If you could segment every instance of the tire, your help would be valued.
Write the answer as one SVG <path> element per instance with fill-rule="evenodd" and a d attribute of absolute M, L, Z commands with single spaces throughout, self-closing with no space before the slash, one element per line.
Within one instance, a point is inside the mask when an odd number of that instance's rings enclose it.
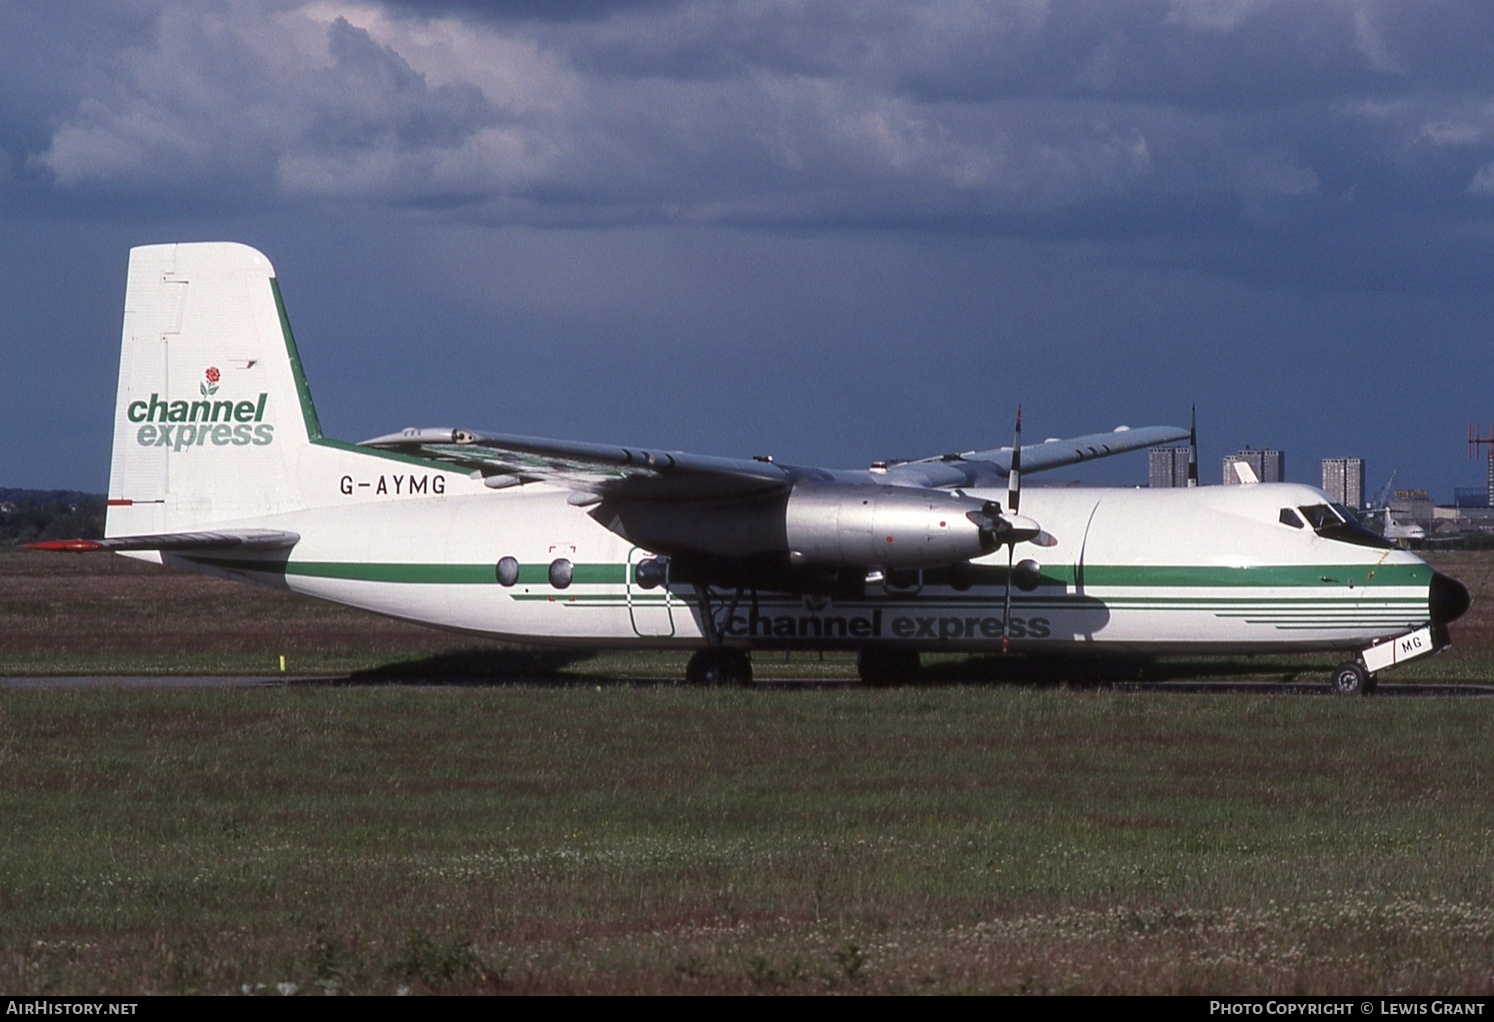
<path fill-rule="evenodd" d="M 857 663 L 858 674 L 863 684 L 872 687 L 885 687 L 917 683 L 921 669 L 919 653 L 915 650 L 888 649 L 865 647 L 858 652 Z"/>
<path fill-rule="evenodd" d="M 739 687 L 751 687 L 754 681 L 750 656 L 745 650 L 723 650 L 726 669 L 723 684 Z"/>
<path fill-rule="evenodd" d="M 1350 661 L 1339 665 L 1332 674 L 1331 685 L 1335 694 L 1346 696 L 1364 696 L 1370 694 L 1375 686 L 1373 678 L 1365 668 L 1356 661 Z"/>
<path fill-rule="evenodd" d="M 687 664 L 685 681 L 690 685 L 748 687 L 754 682 L 749 654 L 743 650 L 719 648 L 702 649 L 693 654 Z"/>

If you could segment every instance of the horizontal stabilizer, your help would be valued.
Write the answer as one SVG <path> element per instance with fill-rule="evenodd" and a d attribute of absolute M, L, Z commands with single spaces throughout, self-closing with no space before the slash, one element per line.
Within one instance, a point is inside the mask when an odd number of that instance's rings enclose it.
<path fill-rule="evenodd" d="M 78 553 L 104 551 L 158 551 L 174 553 L 237 551 L 272 551 L 290 549 L 300 540 L 299 534 L 294 532 L 258 529 L 243 529 L 128 536 L 100 539 L 73 539 L 46 541 L 24 545 L 25 549 Z"/>

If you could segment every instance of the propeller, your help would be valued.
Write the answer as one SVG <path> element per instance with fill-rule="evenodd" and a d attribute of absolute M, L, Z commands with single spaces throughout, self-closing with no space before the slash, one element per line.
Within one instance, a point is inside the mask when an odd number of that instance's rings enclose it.
<path fill-rule="evenodd" d="M 979 511 L 970 511 L 967 517 L 980 528 L 989 550 L 1005 545 L 1009 551 L 1003 605 L 1002 654 L 1009 651 L 1011 598 L 1016 570 L 1014 554 L 1017 543 L 1031 542 L 1039 546 L 1052 546 L 1058 541 L 1042 529 L 1038 522 L 1019 513 L 1021 496 L 1022 410 L 1018 406 L 1011 460 L 1008 476 L 1007 510 L 997 501 L 987 501 Z M 1041 570 L 1035 561 L 1023 561 L 1024 569 L 1031 565 L 1023 577 L 1033 577 L 1032 585 L 1024 583 L 1023 589 L 1033 588 Z"/>
<path fill-rule="evenodd" d="M 1008 483 L 1008 503 L 1013 515 L 1017 515 L 1020 507 L 1020 468 L 1022 445 L 1021 435 L 1022 429 L 1022 409 L 1019 403 L 1015 422 L 1013 448 Z M 1015 540 L 1008 537 L 1007 545 L 1008 555 L 1008 567 L 1005 578 L 1004 603 L 1002 622 L 1002 654 L 1006 655 L 1009 650 L 1011 599 L 1012 595 Z"/>
<path fill-rule="evenodd" d="M 1019 405 L 1015 429 L 1015 437 L 1008 481 L 1007 512 L 998 501 L 986 501 L 980 510 L 969 512 L 966 516 L 980 528 L 991 550 L 1003 544 L 1010 546 L 1020 542 L 1036 540 L 1045 535 L 1037 522 L 1018 513 L 1020 504 L 1021 409 Z"/>

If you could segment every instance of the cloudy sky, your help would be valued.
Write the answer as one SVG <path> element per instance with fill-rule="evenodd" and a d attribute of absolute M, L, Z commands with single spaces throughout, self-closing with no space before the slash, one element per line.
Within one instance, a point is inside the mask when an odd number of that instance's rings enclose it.
<path fill-rule="evenodd" d="M 450 425 L 842 466 L 1008 442 L 1014 407 L 1024 404 L 1029 438 L 1186 419 L 1198 403 L 1205 481 L 1217 481 L 1219 457 L 1244 445 L 1285 449 L 1289 477 L 1316 483 L 1321 456 L 1364 456 L 1372 492 L 1391 474 L 1444 500 L 1484 475 L 1464 454 L 1466 424 L 1494 420 L 1489 339 L 1494 328 L 1494 4 L 1432 0 L 856 0 L 602 0 L 478 2 L 0 0 L 0 427 L 0 485 L 105 489 L 127 248 L 158 241 L 237 239 L 264 250 L 276 266 L 325 429 L 352 440 L 410 425 Z M 1096 481 L 1143 481 L 1144 455 L 1078 474 Z"/>

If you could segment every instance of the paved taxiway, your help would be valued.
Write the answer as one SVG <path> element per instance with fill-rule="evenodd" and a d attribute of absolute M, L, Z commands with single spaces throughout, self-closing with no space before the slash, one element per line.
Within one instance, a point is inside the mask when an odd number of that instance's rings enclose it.
<path fill-rule="evenodd" d="M 622 679 L 588 678 L 538 679 L 532 677 L 496 678 L 435 678 L 301 677 L 272 675 L 268 676 L 100 676 L 0 677 L 0 688 L 39 689 L 91 688 L 113 686 L 125 688 L 233 688 L 295 686 L 364 686 L 381 685 L 495 687 L 528 684 L 574 687 L 597 685 L 661 685 L 673 683 L 663 679 Z M 1150 692 L 1199 695 L 1264 694 L 1332 696 L 1327 682 L 1215 681 L 1120 681 L 1106 686 L 1084 686 L 1120 692 Z M 1411 698 L 1494 698 L 1494 685 L 1398 683 L 1381 683 L 1373 697 Z M 754 687 L 769 689 L 841 688 L 860 684 L 854 680 L 796 679 L 775 678 L 758 681 Z M 1039 687 L 1030 682 L 1005 681 L 985 684 Z M 960 682 L 952 684 L 983 684 L 979 682 Z"/>
<path fill-rule="evenodd" d="M 57 676 L 53 677 L 0 677 L 0 688 L 85 688 L 113 686 L 135 688 L 195 688 L 264 687 L 327 680 L 323 679 L 286 679 L 276 676 Z"/>

